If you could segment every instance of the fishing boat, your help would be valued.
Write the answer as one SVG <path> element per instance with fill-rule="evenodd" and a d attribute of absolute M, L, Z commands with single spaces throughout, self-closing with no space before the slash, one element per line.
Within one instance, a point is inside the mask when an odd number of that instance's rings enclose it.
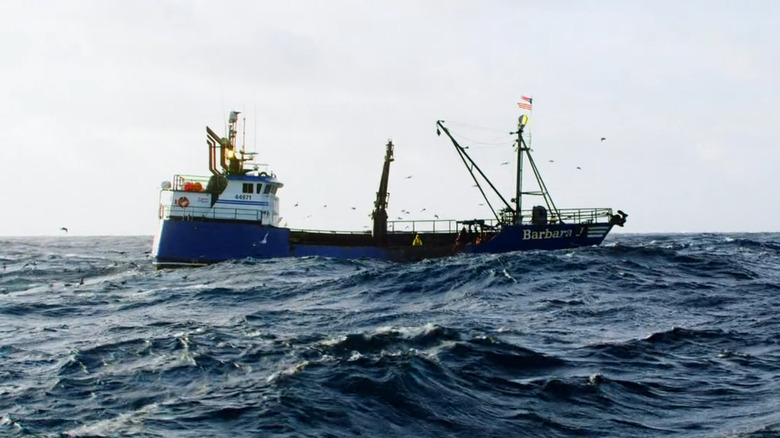
<path fill-rule="evenodd" d="M 619 210 L 615 213 L 609 208 L 558 209 L 550 196 L 523 136 L 528 116 L 521 116 L 514 133 L 517 163 L 514 196 L 507 200 L 453 136 L 442 120 L 436 122 L 437 133 L 450 139 L 493 215 L 483 219 L 452 219 L 388 221 L 388 184 L 391 164 L 394 160 L 394 144 L 390 140 L 386 145 L 379 187 L 373 207 L 371 230 L 350 232 L 303 230 L 281 226 L 279 191 L 284 185 L 275 173 L 255 163 L 255 154 L 237 146 L 238 112 L 232 111 L 229 117 L 226 137 L 220 137 L 211 128 L 206 127 L 210 176 L 174 175 L 173 180 L 162 182 L 159 198 L 159 228 L 154 238 L 152 251 L 153 263 L 158 268 L 202 265 L 237 259 L 317 256 L 337 258 L 373 258 L 392 261 L 415 261 L 464 253 L 499 253 L 528 250 L 554 250 L 599 245 L 614 226 L 624 226 L 627 215 Z M 524 161 L 529 163 L 539 190 L 523 191 Z M 522 199 L 530 196 L 537 196 L 541 201 L 527 210 L 523 210 Z M 501 205 L 494 208 L 487 195 L 491 191 L 497 195 Z"/>

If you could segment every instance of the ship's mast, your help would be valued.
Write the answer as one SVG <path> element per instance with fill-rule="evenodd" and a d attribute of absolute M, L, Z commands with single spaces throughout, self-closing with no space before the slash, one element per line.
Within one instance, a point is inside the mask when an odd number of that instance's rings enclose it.
<path fill-rule="evenodd" d="M 229 118 L 228 139 L 227 138 L 228 148 L 227 154 L 228 164 L 228 172 L 232 174 L 241 174 L 243 169 L 243 162 L 238 156 L 236 148 L 236 142 L 238 119 L 239 112 L 235 111 L 231 111 Z"/>
<path fill-rule="evenodd" d="M 552 213 L 557 220 L 562 220 L 560 213 L 555 204 L 547 188 L 532 156 L 530 147 L 526 144 L 522 136 L 524 128 L 528 120 L 527 115 L 523 115 L 518 119 L 517 142 L 517 158 L 518 162 L 517 167 L 516 196 L 515 200 L 516 206 L 515 224 L 519 224 L 523 221 L 521 216 L 522 208 L 522 195 L 534 195 L 542 197 L 546 205 L 548 211 Z M 525 157 L 527 159 L 536 179 L 539 191 L 523 191 L 522 183 L 523 162 Z"/>
<path fill-rule="evenodd" d="M 517 140 L 517 166 L 516 179 L 515 208 L 514 223 L 518 225 L 521 223 L 522 219 L 521 213 L 522 209 L 522 185 L 523 159 L 523 152 L 529 151 L 530 149 L 525 143 L 522 137 L 523 131 L 528 119 L 527 115 L 523 115 L 518 119 Z"/>
<path fill-rule="evenodd" d="M 386 243 L 387 227 L 387 220 L 388 216 L 387 212 L 388 198 L 388 184 L 390 164 L 394 160 L 393 155 L 393 151 L 394 147 L 392 141 L 388 141 L 386 148 L 386 153 L 383 166 L 382 174 L 380 180 L 379 188 L 375 202 L 375 207 L 372 213 L 373 225 L 373 235 L 378 244 L 382 244 Z"/>

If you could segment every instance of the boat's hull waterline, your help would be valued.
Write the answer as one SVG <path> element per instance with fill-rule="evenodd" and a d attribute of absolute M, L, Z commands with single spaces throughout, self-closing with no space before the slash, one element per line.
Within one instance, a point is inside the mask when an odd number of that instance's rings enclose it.
<path fill-rule="evenodd" d="M 371 234 L 342 234 L 323 232 L 292 231 L 288 229 L 249 223 L 167 219 L 162 221 L 160 233 L 153 252 L 156 267 L 169 267 L 208 264 L 237 259 L 317 256 L 350 259 L 370 258 L 394 261 L 416 261 L 429 258 L 450 256 L 459 253 L 500 253 L 529 250 L 555 250 L 600 245 L 613 226 L 609 223 L 587 224 L 561 224 L 545 226 L 523 225 L 507 225 L 477 244 L 476 240 L 459 245 L 457 233 L 410 233 L 388 234 L 388 244 L 381 246 L 376 245 Z M 420 236 L 423 245 L 412 246 L 416 234 Z"/>

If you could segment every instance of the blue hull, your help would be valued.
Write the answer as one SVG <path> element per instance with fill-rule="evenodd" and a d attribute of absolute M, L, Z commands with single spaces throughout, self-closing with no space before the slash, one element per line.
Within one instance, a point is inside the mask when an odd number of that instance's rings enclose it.
<path fill-rule="evenodd" d="M 413 234 L 407 233 L 389 234 L 386 245 L 376 245 L 370 235 L 292 232 L 288 229 L 235 221 L 164 220 L 155 239 L 152 256 L 157 267 L 209 264 L 233 259 L 317 256 L 348 259 L 369 258 L 397 261 L 411 261 L 452 255 L 460 252 L 471 253 L 498 253 L 527 250 L 554 250 L 596 245 L 601 243 L 612 227 L 609 223 L 504 226 L 499 232 L 479 242 L 469 242 L 462 245 L 455 244 L 457 236 L 453 233 L 421 234 L 423 246 L 412 246 Z M 318 239 L 306 239 L 313 236 Z"/>

